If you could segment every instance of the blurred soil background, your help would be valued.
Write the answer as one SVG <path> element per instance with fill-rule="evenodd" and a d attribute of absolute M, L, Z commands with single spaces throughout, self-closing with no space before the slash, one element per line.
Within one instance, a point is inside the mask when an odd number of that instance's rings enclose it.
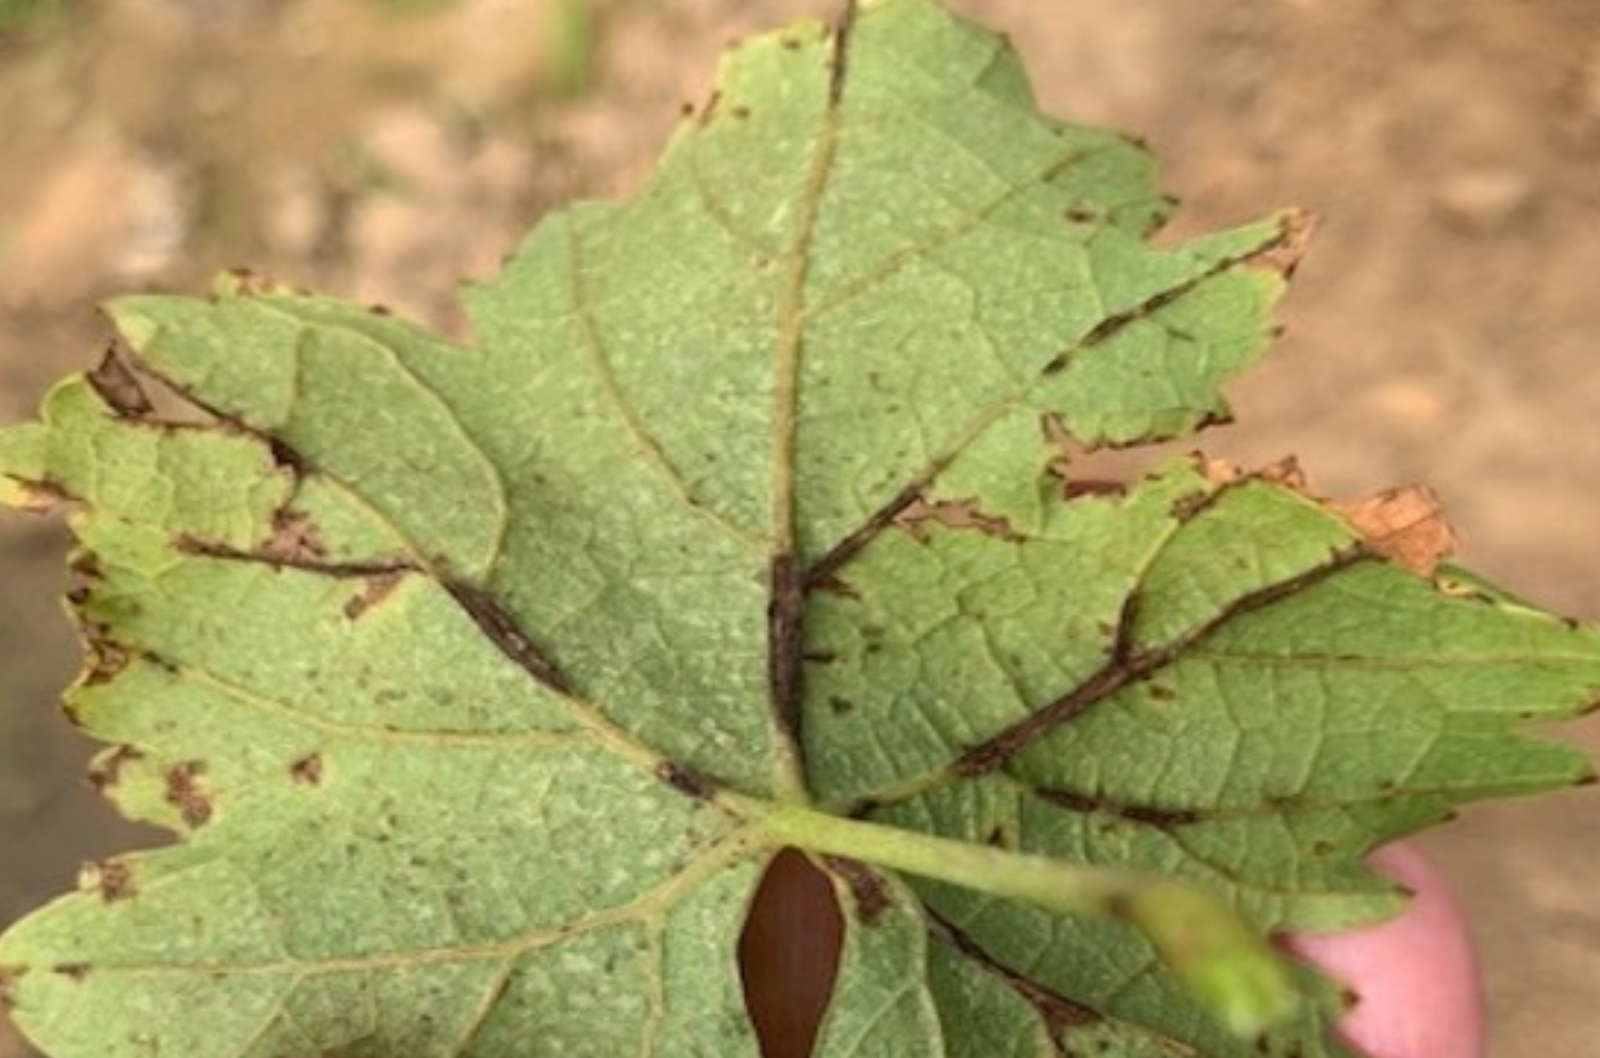
<path fill-rule="evenodd" d="M 1142 135 L 1163 159 L 1166 187 L 1185 199 L 1176 234 L 1242 221 L 1286 203 L 1311 207 L 1323 223 L 1282 317 L 1289 330 L 1271 362 L 1232 390 L 1240 425 L 1206 435 L 1206 450 L 1251 465 L 1296 452 L 1321 492 L 1347 497 L 1418 479 L 1438 489 L 1465 541 L 1463 560 L 1527 597 L 1575 616 L 1600 619 L 1600 8 L 1591 0 L 963 0 L 959 5 L 1012 34 L 1052 112 Z M 238 265 L 460 329 L 451 289 L 458 277 L 488 274 L 537 216 L 568 197 L 617 194 L 638 185 L 685 102 L 704 98 L 717 53 L 733 38 L 798 14 L 833 15 L 837 0 L 103 0 L 0 0 L 0 423 L 28 416 L 49 380 L 93 361 L 109 335 L 93 304 L 117 291 L 202 289 L 217 270 Z M 1429 842 L 1462 888 L 1486 956 L 1495 1058 L 1590 1054 L 1600 1031 L 1599 795 L 1594 790 L 1472 812 Z M 51 521 L 0 518 L 0 925 L 70 884 L 80 863 L 140 839 L 99 805 L 82 778 L 90 748 L 61 719 L 54 702 L 76 666 L 76 645 L 61 615 L 63 532 Z M 1600 725 L 1578 723 L 1565 734 L 1600 751 Z M 0 1023 L 0 1058 L 26 1053 Z"/>

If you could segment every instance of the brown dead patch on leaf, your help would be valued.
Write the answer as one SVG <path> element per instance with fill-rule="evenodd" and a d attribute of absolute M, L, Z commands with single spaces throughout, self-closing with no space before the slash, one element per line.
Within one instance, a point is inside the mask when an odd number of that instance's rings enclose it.
<path fill-rule="evenodd" d="M 114 787 L 120 782 L 123 769 L 130 764 L 144 759 L 144 754 L 133 746 L 122 745 L 100 756 L 91 764 L 88 774 L 88 781 L 97 792 L 103 794 Z"/>
<path fill-rule="evenodd" d="M 1423 575 L 1431 575 L 1441 561 L 1454 554 L 1459 542 L 1456 534 L 1445 518 L 1438 497 L 1424 486 L 1409 486 L 1384 491 L 1364 500 L 1353 503 L 1332 502 L 1328 506 L 1354 528 L 1374 551 L 1405 568 Z"/>
<path fill-rule="evenodd" d="M 1036 791 L 1036 796 L 1050 805 L 1075 813 L 1102 815 L 1129 822 L 1169 830 L 1190 826 L 1204 820 L 1203 814 L 1193 809 L 1126 803 L 1067 790 L 1042 789 Z"/>
<path fill-rule="evenodd" d="M 113 348 L 107 350 L 98 366 L 85 376 L 89 384 L 107 405 L 120 417 L 130 419 L 145 419 L 154 412 L 154 406 L 134 373 Z"/>
<path fill-rule="evenodd" d="M 869 867 L 858 861 L 841 857 L 828 856 L 823 858 L 829 871 L 844 881 L 851 893 L 855 916 L 862 925 L 873 926 L 892 904 L 885 881 Z"/>
<path fill-rule="evenodd" d="M 1207 456 L 1196 451 L 1189 456 L 1189 460 L 1196 473 L 1211 484 L 1219 486 L 1232 485 L 1247 476 L 1244 470 L 1232 462 L 1222 459 Z"/>
<path fill-rule="evenodd" d="M 236 267 L 227 270 L 218 280 L 219 293 L 236 295 L 243 297 L 255 297 L 298 293 L 293 287 L 278 280 L 268 274 L 241 267 Z"/>
<path fill-rule="evenodd" d="M 1072 465 L 1085 451 L 1073 436 L 1058 413 L 1046 412 L 1039 417 L 1040 430 L 1052 453 L 1046 464 L 1046 472 L 1059 480 L 1065 485 L 1069 485 L 1073 477 Z"/>
<path fill-rule="evenodd" d="M 1317 225 L 1315 216 L 1307 210 L 1293 210 L 1281 217 L 1279 237 L 1249 259 L 1251 263 L 1263 266 L 1287 279 L 1291 277 L 1303 258 Z"/>
<path fill-rule="evenodd" d="M 76 962 L 59 964 L 51 968 L 53 972 L 77 983 L 84 981 L 91 974 L 92 966 L 87 963 Z"/>
<path fill-rule="evenodd" d="M 979 969 L 997 978 L 1035 1009 L 1049 1029 L 1052 1037 L 1060 1043 L 1068 1031 L 1097 1023 L 1103 1019 L 1098 1013 L 1050 989 L 1000 960 L 983 948 L 970 936 L 945 919 L 933 914 L 933 934 L 971 960 Z M 1071 1053 L 1062 1047 L 1062 1054 Z"/>
<path fill-rule="evenodd" d="M 0 1011 L 9 1011 L 15 1009 L 17 988 L 27 970 L 17 967 L 0 967 Z"/>
<path fill-rule="evenodd" d="M 364 578 L 364 585 L 361 591 L 347 600 L 343 608 L 344 615 L 352 621 L 357 620 L 389 597 L 403 580 L 404 572 L 400 570 L 389 570 L 372 574 Z"/>
<path fill-rule="evenodd" d="M 295 760 L 289 767 L 290 776 L 297 783 L 314 787 L 320 785 L 323 779 L 324 767 L 321 754 L 313 753 Z"/>
<path fill-rule="evenodd" d="M 264 559 L 292 564 L 309 564 L 327 556 L 327 547 L 318 529 L 309 516 L 300 512 L 280 511 L 274 514 L 272 521 L 272 534 L 262 547 L 261 554 Z"/>
<path fill-rule="evenodd" d="M 94 633 L 88 639 L 86 645 L 86 669 L 82 682 L 87 686 L 99 686 L 110 682 L 124 670 L 130 662 L 131 656 L 125 647 L 107 638 L 101 633 Z"/>
<path fill-rule="evenodd" d="M 73 606 L 82 606 L 88 601 L 95 585 L 104 580 L 104 573 L 95 554 L 86 550 L 78 550 L 69 557 L 68 568 L 70 579 L 66 597 Z"/>
<path fill-rule="evenodd" d="M 860 592 L 850 583 L 834 573 L 828 573 L 808 582 L 808 586 L 811 590 L 847 599 L 858 600 L 862 597 Z"/>
<path fill-rule="evenodd" d="M 67 505 L 76 502 L 77 498 L 56 482 L 48 480 L 32 481 L 12 478 L 16 485 L 16 499 L 13 505 L 19 510 L 31 514 L 52 514 Z"/>
<path fill-rule="evenodd" d="M 1058 414 L 1051 412 L 1040 416 L 1040 430 L 1051 453 L 1045 465 L 1045 473 L 1060 482 L 1062 498 L 1068 501 L 1082 497 L 1118 496 L 1126 493 L 1126 482 L 1116 477 L 1096 475 L 1094 471 L 1082 469 L 1093 458 L 1093 451 L 1079 442 L 1067 428 Z"/>
<path fill-rule="evenodd" d="M 1291 454 L 1257 472 L 1255 476 L 1267 482 L 1279 485 L 1301 494 L 1309 494 L 1309 483 L 1306 475 L 1297 458 Z"/>
<path fill-rule="evenodd" d="M 713 780 L 691 768 L 672 761 L 662 761 L 654 771 L 660 780 L 676 791 L 695 800 L 708 801 L 716 794 L 716 785 Z"/>
<path fill-rule="evenodd" d="M 1172 514 L 1177 520 L 1186 521 L 1199 515 L 1213 505 L 1227 489 L 1248 481 L 1258 481 L 1282 487 L 1302 495 L 1310 495 L 1307 479 L 1296 458 L 1290 455 L 1255 471 L 1247 471 L 1227 460 L 1212 458 L 1196 451 L 1190 454 L 1189 461 L 1195 472 L 1206 481 L 1208 487 L 1179 498 L 1173 505 Z"/>
<path fill-rule="evenodd" d="M 214 807 L 208 794 L 203 787 L 203 776 L 207 768 L 202 761 L 185 761 L 168 770 L 165 777 L 164 801 L 178 809 L 182 820 L 191 827 L 198 827 L 208 822 L 213 815 Z"/>
<path fill-rule="evenodd" d="M 929 501 L 919 496 L 898 512 L 893 519 L 893 524 L 919 539 L 926 539 L 929 528 L 934 525 L 952 529 L 976 531 L 1009 542 L 1020 542 L 1025 538 L 1016 532 L 1005 518 L 984 513 L 973 499 L 950 501 Z"/>
<path fill-rule="evenodd" d="M 113 903 L 130 898 L 135 894 L 132 869 L 124 861 L 111 860 L 98 863 L 86 864 L 79 873 L 79 889 L 97 891 L 105 903 Z"/>

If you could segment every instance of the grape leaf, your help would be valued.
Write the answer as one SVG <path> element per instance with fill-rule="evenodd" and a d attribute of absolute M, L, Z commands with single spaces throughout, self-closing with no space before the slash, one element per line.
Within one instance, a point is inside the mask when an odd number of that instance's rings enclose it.
<path fill-rule="evenodd" d="M 112 306 L 124 347 L 49 395 L 41 421 L 0 432 L 0 501 L 71 512 L 87 670 L 68 696 L 73 718 L 108 744 L 91 777 L 131 817 L 173 828 L 180 845 L 113 858 L 0 940 L 0 994 L 25 1032 L 57 1058 L 530 1055 L 755 1058 L 735 954 L 752 891 L 779 848 L 800 846 L 833 883 L 846 924 L 837 985 L 816 1046 L 818 1058 L 1348 1055 L 1328 1031 L 1340 1001 L 1303 973 L 1308 1000 L 1289 1012 L 1270 934 L 1362 923 L 1397 911 L 1404 897 L 1360 864 L 1373 846 L 1446 818 L 1459 803 L 1583 780 L 1589 767 L 1574 751 L 1516 733 L 1519 722 L 1573 715 L 1600 689 L 1600 635 L 1533 610 L 1448 567 L 1399 556 L 1349 508 L 1320 503 L 1280 469 L 1240 475 L 1193 457 L 1112 489 L 1082 476 L 1081 452 L 1180 437 L 1227 417 L 1219 387 L 1257 358 L 1306 225 L 1295 213 L 1165 250 L 1148 244 L 1168 210 L 1138 145 L 1042 118 L 1005 43 L 926 0 L 876 0 L 832 27 L 808 22 L 743 45 L 726 62 L 712 103 L 683 123 L 651 183 L 628 202 L 578 206 L 544 220 L 498 278 L 466 293 L 476 338 L 462 346 L 380 313 L 235 277 L 208 300 L 132 297 Z"/>

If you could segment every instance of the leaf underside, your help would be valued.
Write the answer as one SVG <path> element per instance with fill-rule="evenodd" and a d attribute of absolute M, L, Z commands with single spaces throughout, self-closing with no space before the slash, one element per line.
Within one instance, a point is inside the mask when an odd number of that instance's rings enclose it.
<path fill-rule="evenodd" d="M 1111 490 L 1078 476 L 1082 452 L 1180 437 L 1227 417 L 1219 387 L 1259 356 L 1304 223 L 1294 214 L 1165 250 L 1146 241 L 1167 213 L 1142 150 L 1119 137 L 1044 120 L 1008 47 L 927 0 L 878 0 L 833 27 L 808 22 L 743 45 L 726 62 L 713 103 L 683 123 L 651 183 L 626 203 L 579 206 L 545 219 L 496 279 L 466 292 L 476 339 L 462 347 L 383 314 L 237 279 L 209 299 L 129 298 L 112 306 L 124 351 L 50 394 L 40 422 L 0 431 L 0 501 L 71 512 L 88 669 L 68 697 L 73 719 L 108 744 L 92 778 L 126 815 L 179 831 L 180 845 L 111 859 L 0 941 L 0 993 L 24 1031 L 57 1058 L 757 1056 L 734 955 L 752 891 L 776 849 L 760 836 L 759 805 L 797 804 L 971 843 L 1171 875 L 1217 891 L 1262 933 L 1343 927 L 1394 913 L 1402 897 L 1360 865 L 1373 846 L 1446 818 L 1458 803 L 1579 781 L 1588 767 L 1573 751 L 1514 733 L 1516 723 L 1572 715 L 1600 688 L 1600 639 L 1449 572 L 1403 569 L 1352 523 L 1277 473 L 1231 475 L 1191 458 Z M 1319 1000 L 1263 1039 L 1235 1039 L 1189 999 L 1143 937 L 1113 919 L 1058 915 L 858 863 L 819 858 L 845 913 L 844 951 L 817 1058 L 1348 1055 L 1326 1030 L 1339 1004 Z M 153 391 L 179 395 L 182 415 L 155 410 Z"/>

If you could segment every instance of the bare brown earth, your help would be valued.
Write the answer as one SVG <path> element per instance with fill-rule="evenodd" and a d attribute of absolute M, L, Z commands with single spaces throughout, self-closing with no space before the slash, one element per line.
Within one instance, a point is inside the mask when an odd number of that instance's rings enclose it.
<path fill-rule="evenodd" d="M 1233 390 L 1240 426 L 1208 435 L 1207 450 L 1250 464 L 1297 452 L 1320 492 L 1354 498 L 1399 481 L 1424 480 L 1436 487 L 1464 540 L 1464 561 L 1532 599 L 1577 616 L 1600 617 L 1600 78 L 1600 12 L 1591 0 L 1279 0 L 964 0 L 961 6 L 1008 30 L 1034 67 L 1042 100 L 1052 111 L 1142 134 L 1165 160 L 1167 186 L 1185 198 L 1180 234 L 1246 219 L 1284 203 L 1309 206 L 1322 228 L 1283 316 L 1289 330 L 1273 361 Z M 0 422 L 25 416 L 51 377 L 91 360 L 107 333 L 91 305 L 116 290 L 199 288 L 213 271 L 236 264 L 456 326 L 449 293 L 457 276 L 486 273 L 540 212 L 572 193 L 618 192 L 636 184 L 685 101 L 703 96 L 716 51 L 732 36 L 796 13 L 832 14 L 834 0 L 616 0 L 609 4 L 593 91 L 563 104 L 540 92 L 549 46 L 538 31 L 543 0 L 467 0 L 426 16 L 396 18 L 371 0 L 117 0 L 46 33 L 0 38 Z M 1594 791 L 1475 811 L 1430 842 L 1464 891 L 1484 949 L 1497 1058 L 1588 1055 L 1600 1030 L 1600 903 L 1592 893 L 1600 861 Z M 80 781 L 87 750 L 51 708 L 76 656 L 59 610 L 61 533 L 44 522 L 4 518 L 0 535 L 0 923 L 69 884 L 79 862 L 129 840 Z M 1582 723 L 1569 736 L 1600 750 L 1600 728 Z M 0 1058 L 19 1052 L 0 1025 Z"/>

